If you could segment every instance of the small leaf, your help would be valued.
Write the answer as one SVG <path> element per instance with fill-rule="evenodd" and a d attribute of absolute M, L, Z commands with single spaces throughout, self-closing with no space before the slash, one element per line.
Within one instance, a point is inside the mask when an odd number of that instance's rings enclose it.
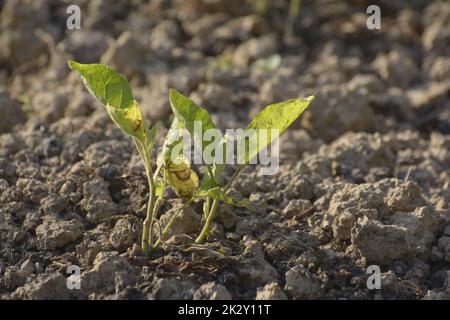
<path fill-rule="evenodd" d="M 240 207 L 243 207 L 248 209 L 252 211 L 254 211 L 253 207 L 248 199 L 234 200 L 232 197 L 225 194 L 221 187 L 216 187 L 206 190 L 201 190 L 195 193 L 193 197 L 201 198 L 206 197 L 210 197 L 216 200 L 224 202 L 224 203 Z"/>
<path fill-rule="evenodd" d="M 138 138 L 139 140 L 144 141 L 147 137 L 148 129 L 144 122 L 139 104 L 133 99 L 131 89 L 127 81 L 123 76 L 107 66 L 100 64 L 81 64 L 71 60 L 68 63 L 70 68 L 80 75 L 88 91 L 98 100 L 105 105 L 108 113 L 112 120 L 126 133 Z"/>
<path fill-rule="evenodd" d="M 68 63 L 70 68 L 81 76 L 89 92 L 104 105 L 110 104 L 109 105 L 116 108 L 126 108 L 133 104 L 132 91 L 127 81 L 123 76 L 107 66 L 100 64 L 81 64 L 71 60 Z"/>
<path fill-rule="evenodd" d="M 174 89 L 170 89 L 169 98 L 172 110 L 183 126 L 190 134 L 196 141 L 201 141 L 202 145 L 201 146 L 202 152 L 212 141 L 203 141 L 203 134 L 208 130 L 212 129 L 216 129 L 216 127 L 212 121 L 207 110 L 197 105 L 193 101 Z M 195 129 L 194 123 L 198 121 L 201 125 L 201 127 Z M 202 129 L 200 130 L 194 130 L 196 129 Z"/>
<path fill-rule="evenodd" d="M 280 103 L 269 105 L 256 115 L 244 131 L 244 137 L 247 133 L 250 139 L 257 139 L 257 144 L 250 144 L 251 150 L 245 146 L 245 157 L 244 162 L 246 164 L 261 151 L 269 145 L 291 125 L 303 112 L 310 104 L 315 97 L 314 96 L 310 96 L 304 99 L 292 99 Z M 260 134 L 265 134 L 260 129 L 267 130 L 267 135 L 265 139 L 259 140 Z M 277 130 L 277 135 L 272 135 L 270 131 L 273 129 Z M 245 141 L 241 139 L 240 144 L 242 145 Z M 253 132 L 253 135 L 248 133 Z"/>

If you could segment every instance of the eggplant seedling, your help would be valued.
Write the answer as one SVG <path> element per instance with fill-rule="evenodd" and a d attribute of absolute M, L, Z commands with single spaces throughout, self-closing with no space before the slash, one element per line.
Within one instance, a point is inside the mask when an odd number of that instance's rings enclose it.
<path fill-rule="evenodd" d="M 236 171 L 226 183 L 220 183 L 225 166 L 230 156 L 230 149 L 227 144 L 232 138 L 225 134 L 217 141 L 204 139 L 198 136 L 198 125 L 202 132 L 217 129 L 207 111 L 179 92 L 171 89 L 169 93 L 170 106 L 174 114 L 174 119 L 168 132 L 161 151 L 156 160 L 150 157 L 153 148 L 156 134 L 156 125 L 151 124 L 144 119 L 138 102 L 134 100 L 131 89 L 126 79 L 110 67 L 100 64 L 81 64 L 74 61 L 68 61 L 69 67 L 80 76 L 89 92 L 105 106 L 109 115 L 119 128 L 131 137 L 144 164 L 149 188 L 149 193 L 143 229 L 141 245 L 142 252 L 148 255 L 163 242 L 176 218 L 183 213 L 185 208 L 194 202 L 203 201 L 203 228 L 194 243 L 199 244 L 208 236 L 211 224 L 216 215 L 220 202 L 251 209 L 248 199 L 236 200 L 226 193 L 235 179 L 242 171 L 261 151 L 265 149 L 285 130 L 292 124 L 310 104 L 315 96 L 289 100 L 268 106 L 258 113 L 243 132 L 243 136 L 258 142 L 253 145 L 246 140 L 239 140 L 238 145 L 244 151 L 241 156 Z M 213 146 L 220 151 L 219 156 L 215 157 L 218 161 L 208 163 L 200 181 L 183 149 L 177 147 L 183 144 L 183 132 L 187 132 L 199 145 L 200 151 L 204 152 Z M 154 227 L 158 221 L 158 212 L 164 200 L 166 189 L 169 185 L 184 202 L 162 230 Z M 258 133 L 263 131 L 268 133 L 262 140 Z M 153 234 L 154 229 L 159 229 L 158 234 Z"/>

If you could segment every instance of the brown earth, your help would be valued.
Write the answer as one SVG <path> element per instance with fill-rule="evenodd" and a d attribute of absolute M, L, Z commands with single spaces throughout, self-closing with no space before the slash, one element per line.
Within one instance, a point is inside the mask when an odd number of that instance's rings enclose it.
<path fill-rule="evenodd" d="M 263 16 L 242 1 L 160 0 L 147 2 L 73 1 L 81 5 L 82 30 L 66 31 L 66 5 L 63 1 L 0 0 L 0 299 L 359 299 L 450 299 L 450 3 L 443 1 L 371 1 L 381 6 L 382 26 L 380 30 L 366 29 L 365 1 L 304 1 L 298 18 L 288 18 L 286 2 L 278 1 Z M 207 245 L 222 250 L 223 256 L 204 248 L 185 249 L 182 244 L 199 233 L 201 206 L 196 204 L 173 229 L 174 236 L 148 261 L 141 253 L 138 245 L 148 192 L 142 164 L 130 140 L 110 120 L 104 109 L 89 96 L 82 83 L 67 67 L 68 58 L 86 63 L 103 62 L 126 74 L 148 120 L 170 123 L 167 89 L 176 88 L 210 110 L 217 125 L 222 128 L 244 127 L 255 113 L 269 103 L 311 94 L 318 96 L 309 109 L 281 139 L 281 172 L 272 176 L 257 176 L 257 167 L 251 165 L 233 185 L 233 195 L 249 197 L 260 213 L 222 205 Z M 81 290 L 69 290 L 66 285 L 68 265 L 81 266 Z M 369 290 L 366 285 L 368 265 L 381 267 L 381 290 Z M 169 215 L 179 202 L 172 198 L 162 207 L 161 214 Z"/>

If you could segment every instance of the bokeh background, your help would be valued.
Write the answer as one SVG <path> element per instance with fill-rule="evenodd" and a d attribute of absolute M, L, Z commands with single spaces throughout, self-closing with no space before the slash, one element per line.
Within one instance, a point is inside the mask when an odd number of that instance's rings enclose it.
<path fill-rule="evenodd" d="M 245 298 L 450 299 L 450 5 L 448 1 L 370 1 L 194 0 L 110 1 L 0 0 L 0 269 L 2 298 L 187 298 Z M 250 167 L 232 189 L 235 197 L 248 197 L 265 215 L 254 215 L 223 205 L 209 243 L 224 248 L 225 256 L 219 258 L 204 252 L 186 252 L 171 246 L 149 263 L 139 252 L 140 229 L 147 193 L 143 167 L 128 138 L 110 121 L 103 107 L 88 94 L 79 78 L 68 70 L 67 59 L 111 65 L 127 77 L 148 121 L 170 125 L 171 113 L 167 95 L 170 87 L 179 90 L 209 110 L 218 128 L 245 127 L 251 118 L 267 104 L 311 94 L 318 96 L 311 106 L 281 139 L 281 172 L 274 176 L 261 177 Z M 68 291 L 65 285 L 65 268 L 72 263 L 83 267 L 83 291 Z M 366 267 L 372 263 L 381 266 L 383 291 L 371 291 L 366 286 Z M 200 226 L 200 215 L 193 209 L 172 233 L 195 234 Z M 81 8 L 81 30 L 66 29 L 66 8 L 74 3 Z M 381 30 L 371 30 L 366 27 L 366 8 L 374 3 L 381 8 Z M 169 201 L 161 210 L 168 218 L 177 203 Z"/>

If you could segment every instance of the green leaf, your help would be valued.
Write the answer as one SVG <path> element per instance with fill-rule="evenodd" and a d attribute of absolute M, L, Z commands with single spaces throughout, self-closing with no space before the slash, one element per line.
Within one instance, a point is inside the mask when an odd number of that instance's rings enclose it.
<path fill-rule="evenodd" d="M 144 122 L 139 104 L 133 99 L 131 89 L 127 81 L 123 76 L 107 66 L 100 64 L 81 64 L 71 60 L 68 63 L 70 68 L 80 75 L 88 91 L 99 101 L 106 106 L 106 110 L 113 121 L 126 133 L 138 138 L 140 141 L 150 140 L 148 129 Z M 145 144 L 150 144 L 150 141 Z"/>
<path fill-rule="evenodd" d="M 314 96 L 310 96 L 304 99 L 292 99 L 279 103 L 270 105 L 257 114 L 244 131 L 244 136 L 250 132 L 249 129 L 255 129 L 256 139 L 260 133 L 259 129 L 265 129 L 269 130 L 265 141 L 257 141 L 257 143 L 251 151 L 247 146 L 245 149 L 245 164 L 248 164 L 250 160 L 277 138 L 277 136 L 272 136 L 270 133 L 270 129 L 278 129 L 278 136 L 287 129 L 302 113 L 309 105 L 315 97 Z M 218 186 L 216 182 L 219 178 L 225 168 L 225 161 L 221 164 L 214 164 L 213 168 L 214 178 L 211 178 L 209 174 L 205 173 L 202 179 L 200 190 L 206 192 L 207 190 Z M 225 160 L 228 156 L 228 150 L 225 148 L 228 137 L 224 135 L 219 143 L 225 149 L 224 154 Z M 241 144 L 246 143 L 243 140 Z"/>
<path fill-rule="evenodd" d="M 261 151 L 269 145 L 291 125 L 303 112 L 310 104 L 315 97 L 310 95 L 309 97 L 302 99 L 292 99 L 280 103 L 269 105 L 256 115 L 244 131 L 244 136 L 247 134 L 252 139 L 256 139 L 257 143 L 252 145 L 250 144 L 251 149 L 245 146 L 245 164 L 246 164 Z M 258 139 L 265 133 L 260 129 L 267 130 L 267 134 L 263 140 Z M 271 129 L 276 129 L 278 134 L 272 136 Z M 242 140 L 238 143 L 242 144 L 246 142 Z"/>
<path fill-rule="evenodd" d="M 224 202 L 224 203 L 240 207 L 243 207 L 248 209 L 252 211 L 255 211 L 249 200 L 245 198 L 240 200 L 236 200 L 234 199 L 230 196 L 226 195 L 221 187 L 216 187 L 206 190 L 201 190 L 195 193 L 193 197 L 199 198 L 210 197 L 216 200 Z"/>
<path fill-rule="evenodd" d="M 81 76 L 86 87 L 93 96 L 106 106 L 108 104 L 115 108 L 126 108 L 133 104 L 133 98 L 131 89 L 127 81 L 123 76 L 107 66 L 100 64 L 81 64 L 71 60 L 68 63 L 70 68 Z"/>
<path fill-rule="evenodd" d="M 193 101 L 174 89 L 170 89 L 169 94 L 169 98 L 172 110 L 176 116 L 180 121 L 182 125 L 190 134 L 196 141 L 202 141 L 201 150 L 203 151 L 213 141 L 203 141 L 203 133 L 208 130 L 212 129 L 216 129 L 216 127 L 212 121 L 207 110 L 197 105 Z M 198 121 L 201 125 L 200 130 L 195 130 L 194 123 Z"/>
<path fill-rule="evenodd" d="M 145 141 L 148 134 L 148 129 L 144 123 L 144 122 L 139 104 L 135 101 L 128 107 L 126 108 L 118 108 L 114 107 L 109 104 L 106 105 L 106 109 L 111 119 L 115 122 L 118 127 L 128 134 L 137 137 L 140 141 Z"/>

